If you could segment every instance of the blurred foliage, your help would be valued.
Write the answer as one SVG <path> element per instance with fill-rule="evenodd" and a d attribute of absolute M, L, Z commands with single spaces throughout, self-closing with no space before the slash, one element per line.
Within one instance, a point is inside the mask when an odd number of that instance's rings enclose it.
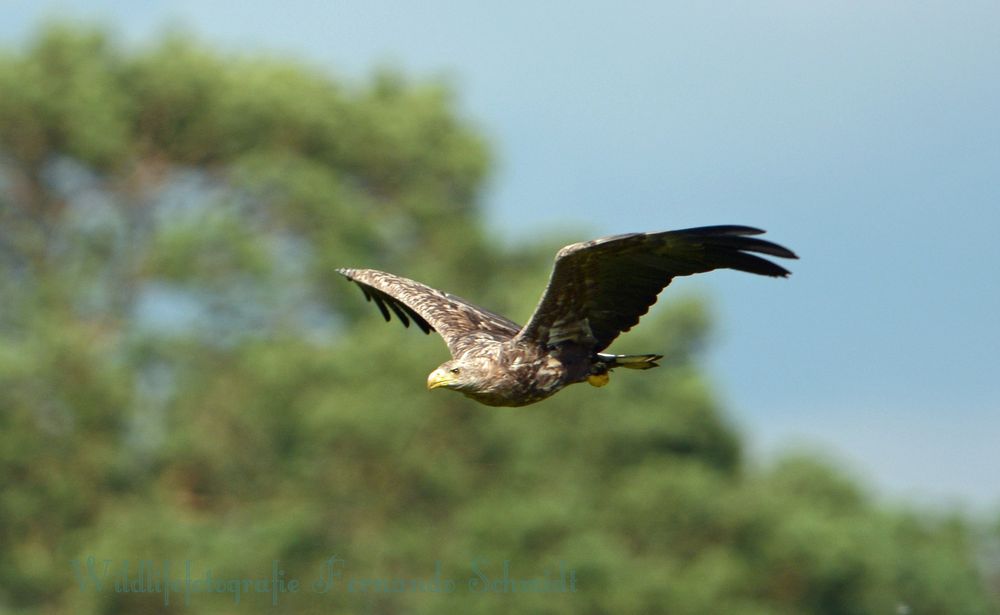
<path fill-rule="evenodd" d="M 273 561 L 303 585 L 271 605 L 271 594 L 196 593 L 186 608 L 175 592 L 170 605 L 185 612 L 500 613 L 977 614 L 996 610 L 997 550 L 984 559 L 981 536 L 962 518 L 886 508 L 831 466 L 804 455 L 758 469 L 744 462 L 738 435 L 720 413 L 697 361 L 709 326 L 700 302 L 676 297 L 620 342 L 619 351 L 665 352 L 669 366 L 654 373 L 618 373 L 608 388 L 573 387 L 541 405 L 511 411 L 480 407 L 456 394 L 423 391 L 424 376 L 447 355 L 439 339 L 387 325 L 333 269 L 338 266 L 371 266 L 409 275 L 523 319 L 534 305 L 559 241 L 504 249 L 485 229 L 476 203 L 490 162 L 484 141 L 457 115 L 448 88 L 384 71 L 361 83 L 335 80 L 322 71 L 265 57 L 227 57 L 174 34 L 150 49 L 126 52 L 101 30 L 54 24 L 22 50 L 0 53 L 0 578 L 0 612 L 107 613 L 161 611 L 164 595 L 82 586 L 74 562 L 112 560 L 112 578 L 126 561 L 136 579 L 140 561 L 171 562 L 174 579 L 190 561 L 195 578 L 269 578 Z M 574 574 L 576 592 L 473 592 L 468 580 L 502 577 L 505 560 L 514 579 Z M 454 579 L 456 591 L 348 591 L 347 579 L 434 579 Z M 341 583 L 326 594 L 311 587 L 335 554 Z"/>

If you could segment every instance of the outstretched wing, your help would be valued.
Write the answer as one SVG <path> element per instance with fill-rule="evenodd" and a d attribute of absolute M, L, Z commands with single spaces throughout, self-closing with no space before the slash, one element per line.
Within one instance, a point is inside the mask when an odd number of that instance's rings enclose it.
<path fill-rule="evenodd" d="M 457 357 L 471 347 L 484 340 L 507 341 L 520 331 L 520 326 L 506 318 L 479 307 L 457 296 L 434 289 L 410 279 L 371 269 L 338 269 L 337 271 L 359 286 L 367 299 L 375 303 L 387 322 L 393 313 L 407 328 L 411 319 L 423 332 L 437 331 L 443 338 L 453 357 Z"/>
<path fill-rule="evenodd" d="M 790 273 L 784 268 L 751 252 L 786 258 L 797 258 L 795 254 L 780 245 L 751 237 L 765 231 L 745 226 L 713 226 L 656 233 L 635 233 L 603 238 L 571 245 L 559 250 L 549 283 L 534 313 L 517 337 L 549 346 L 570 341 L 593 347 L 594 351 L 602 351 L 619 335 L 634 326 L 656 300 L 658 293 L 676 277 L 725 268 L 781 278 Z"/>

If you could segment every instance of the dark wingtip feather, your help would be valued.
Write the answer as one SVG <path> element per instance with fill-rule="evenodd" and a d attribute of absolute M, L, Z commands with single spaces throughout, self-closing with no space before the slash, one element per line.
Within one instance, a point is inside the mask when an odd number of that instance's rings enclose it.
<path fill-rule="evenodd" d="M 389 312 L 380 293 L 376 292 L 372 293 L 372 297 L 382 314 L 386 322 L 391 321 L 391 317 Z"/>
<path fill-rule="evenodd" d="M 397 303 L 396 301 L 389 300 L 391 301 L 387 301 L 388 305 L 396 315 L 401 322 L 405 328 L 409 328 L 409 319 L 407 316 Z"/>
<path fill-rule="evenodd" d="M 773 257 L 793 259 L 798 259 L 796 254 L 783 246 L 752 236 L 763 234 L 764 230 L 753 227 L 738 225 L 722 225 L 687 229 L 678 232 L 678 236 L 702 245 L 705 251 L 705 262 L 713 268 L 726 268 L 773 277 L 786 277 L 791 274 L 787 269 L 755 254 L 761 254 Z"/>
<path fill-rule="evenodd" d="M 750 254 L 751 252 L 780 258 L 799 259 L 795 253 L 781 245 L 751 236 L 765 233 L 762 229 L 739 225 L 722 225 L 687 229 L 680 234 L 703 239 L 704 245 L 715 253 L 713 257 L 720 266 L 751 273 L 775 277 L 786 277 L 791 274 L 788 270 L 766 259 Z"/>
<path fill-rule="evenodd" d="M 710 256 L 710 260 L 717 262 L 723 267 L 740 271 L 773 277 L 786 277 L 791 274 L 788 270 L 771 261 L 755 255 L 723 247 L 723 251 Z"/>
<path fill-rule="evenodd" d="M 758 235 L 766 233 L 763 229 L 742 225 L 715 225 L 711 226 L 696 227 L 674 231 L 671 231 L 672 234 L 683 235 L 708 236 L 745 235 Z"/>
<path fill-rule="evenodd" d="M 761 239 L 739 235 L 734 236 L 716 237 L 711 239 L 709 243 L 716 246 L 724 246 L 733 249 L 748 252 L 754 252 L 782 258 L 795 259 L 799 258 L 795 253 L 781 245 Z"/>
<path fill-rule="evenodd" d="M 391 322 L 391 312 L 396 315 L 405 328 L 409 328 L 411 321 L 417 325 L 422 332 L 429 334 L 435 330 L 426 319 L 404 303 L 385 293 L 356 279 L 355 275 L 356 269 L 338 268 L 334 271 L 343 275 L 350 281 L 357 285 L 365 297 L 366 301 L 373 302 L 377 305 L 386 322 Z"/>

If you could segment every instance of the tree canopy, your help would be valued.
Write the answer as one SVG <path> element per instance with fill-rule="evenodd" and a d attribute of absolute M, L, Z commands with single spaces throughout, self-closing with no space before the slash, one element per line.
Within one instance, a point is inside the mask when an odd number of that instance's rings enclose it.
<path fill-rule="evenodd" d="M 220 581 L 212 591 L 170 595 L 170 606 L 190 612 L 564 613 L 911 614 L 989 613 L 998 608 L 996 567 L 983 566 L 980 529 L 954 515 L 888 507 L 833 465 L 808 455 L 790 456 L 761 469 L 745 460 L 739 435 L 718 406 L 699 359 L 710 328 L 704 303 L 679 292 L 642 322 L 643 346 L 626 334 L 615 350 L 665 353 L 668 366 L 649 374 L 622 374 L 607 388 L 573 387 L 541 405 L 517 410 L 486 409 L 457 395 L 425 393 L 423 379 L 447 354 L 440 340 L 385 323 L 333 269 L 357 265 L 393 271 L 452 291 L 521 321 L 532 310 L 561 237 L 509 249 L 493 238 L 478 205 L 491 162 L 487 145 L 443 83 L 413 80 L 389 69 L 355 82 L 286 58 L 225 55 L 177 34 L 144 49 L 125 49 L 103 30 L 63 24 L 46 27 L 25 48 L 0 52 L 0 480 L 0 612 L 141 613 L 162 607 L 165 592 L 114 587 L 124 568 L 129 582 L 186 574 Z M 301 585 L 280 595 L 229 582 L 273 576 Z M 328 571 L 340 574 L 329 592 L 315 585 Z"/>

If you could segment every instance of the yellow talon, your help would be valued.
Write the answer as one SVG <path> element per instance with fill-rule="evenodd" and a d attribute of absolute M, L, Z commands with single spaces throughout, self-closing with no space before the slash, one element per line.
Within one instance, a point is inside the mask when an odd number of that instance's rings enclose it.
<path fill-rule="evenodd" d="M 602 387 L 608 384 L 610 379 L 608 372 L 603 374 L 596 375 L 592 374 L 587 376 L 588 383 L 595 387 Z"/>

